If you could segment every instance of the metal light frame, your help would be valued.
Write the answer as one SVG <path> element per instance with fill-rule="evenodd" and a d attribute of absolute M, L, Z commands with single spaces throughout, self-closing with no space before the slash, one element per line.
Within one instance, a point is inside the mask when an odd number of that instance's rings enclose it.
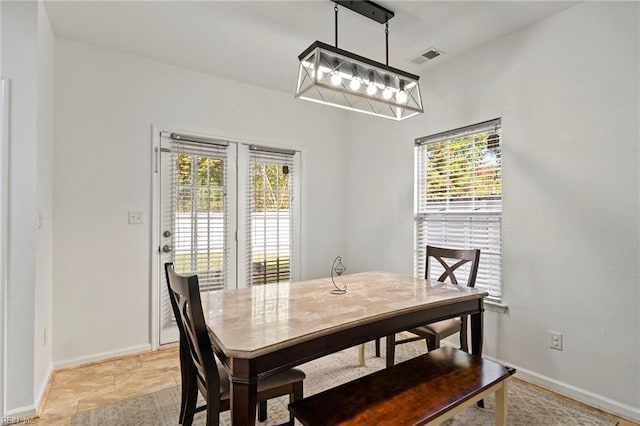
<path fill-rule="evenodd" d="M 388 66 L 388 21 L 394 13 L 370 1 L 335 1 L 336 21 L 336 47 L 319 41 L 313 43 L 298 56 L 300 62 L 295 97 L 310 101 L 400 121 L 423 112 L 419 83 L 419 76 Z M 387 64 L 383 64 L 337 47 L 337 4 L 340 4 L 366 17 L 386 25 L 385 31 L 387 43 Z"/>

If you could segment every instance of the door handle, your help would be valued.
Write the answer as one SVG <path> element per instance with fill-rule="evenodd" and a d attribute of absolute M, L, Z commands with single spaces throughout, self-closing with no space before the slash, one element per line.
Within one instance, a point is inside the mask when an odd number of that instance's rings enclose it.
<path fill-rule="evenodd" d="M 164 253 L 168 253 L 172 251 L 172 247 L 168 245 L 164 245 L 162 248 L 162 250 Z"/>

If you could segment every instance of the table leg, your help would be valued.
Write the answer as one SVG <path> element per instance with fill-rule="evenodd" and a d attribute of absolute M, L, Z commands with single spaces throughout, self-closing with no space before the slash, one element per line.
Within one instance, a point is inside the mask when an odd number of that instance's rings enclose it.
<path fill-rule="evenodd" d="M 475 355 L 482 356 L 483 344 L 483 308 L 481 304 L 481 312 L 474 314 L 470 315 L 471 329 L 471 353 Z M 484 400 L 480 399 L 477 403 L 478 407 L 484 408 Z"/>
<path fill-rule="evenodd" d="M 482 356 L 483 344 L 483 313 L 482 312 L 470 315 L 471 329 L 471 353 L 475 355 Z"/>
<path fill-rule="evenodd" d="M 395 333 L 389 334 L 391 335 L 386 336 L 386 367 L 388 368 L 393 366 L 394 364 L 395 352 Z"/>
<path fill-rule="evenodd" d="M 254 380 L 253 383 L 239 382 L 235 381 L 232 378 L 230 392 L 231 400 L 231 409 L 232 425 L 248 426 L 254 426 L 256 422 L 257 387 L 257 381 Z"/>

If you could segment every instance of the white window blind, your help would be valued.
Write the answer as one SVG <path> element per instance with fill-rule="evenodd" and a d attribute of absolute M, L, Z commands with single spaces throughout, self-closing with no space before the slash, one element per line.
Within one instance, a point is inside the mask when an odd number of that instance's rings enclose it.
<path fill-rule="evenodd" d="M 172 139 L 171 147 L 172 159 L 172 177 L 171 190 L 173 230 L 173 259 L 177 273 L 189 275 L 198 274 L 201 291 L 209 291 L 227 287 L 229 271 L 228 258 L 228 241 L 229 235 L 227 209 L 227 175 L 228 167 L 227 156 L 228 144 L 224 141 L 214 142 L 190 141 L 182 139 Z"/>
<path fill-rule="evenodd" d="M 247 216 L 246 221 L 249 225 L 244 258 L 246 263 L 245 268 L 247 272 L 246 282 L 252 285 L 295 280 L 295 252 L 294 247 L 297 223 L 296 201 L 294 202 L 294 189 L 299 172 L 296 167 L 296 151 L 291 151 L 266 148 L 250 145 L 249 150 L 249 163 L 247 183 Z"/>
<path fill-rule="evenodd" d="M 417 276 L 425 276 L 426 245 L 465 249 L 472 248 L 481 250 L 476 286 L 487 290 L 490 294 L 490 299 L 499 302 L 502 294 L 501 261 L 502 172 L 501 145 L 501 123 L 499 119 L 451 131 L 417 139 L 415 151 L 416 165 L 416 196 L 414 268 Z M 432 263 L 432 276 L 439 274 L 438 266 Z M 462 274 L 467 270 L 461 269 Z"/>

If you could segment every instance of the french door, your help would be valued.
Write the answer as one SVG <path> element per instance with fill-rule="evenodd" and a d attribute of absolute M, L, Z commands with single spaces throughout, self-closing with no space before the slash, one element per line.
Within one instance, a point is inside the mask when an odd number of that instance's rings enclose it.
<path fill-rule="evenodd" d="M 158 274 L 159 298 L 159 344 L 169 343 L 178 340 L 178 332 L 168 296 L 164 267 L 165 262 L 173 262 L 177 272 L 187 275 L 198 274 L 204 313 L 208 311 L 209 302 L 220 289 L 245 287 L 274 282 L 291 281 L 297 278 L 299 242 L 298 211 L 299 199 L 299 152 L 255 146 L 215 139 L 161 132 L 159 147 L 159 205 L 158 253 L 160 270 Z"/>

